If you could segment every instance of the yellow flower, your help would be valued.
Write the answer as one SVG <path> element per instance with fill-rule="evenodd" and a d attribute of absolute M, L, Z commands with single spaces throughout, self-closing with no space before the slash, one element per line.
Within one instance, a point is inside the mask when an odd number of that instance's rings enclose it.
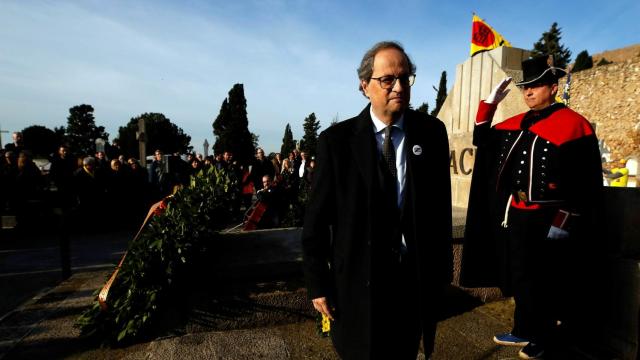
<path fill-rule="evenodd" d="M 322 332 L 325 333 L 329 333 L 330 329 L 330 322 L 329 318 L 325 315 L 323 313 L 322 318 Z"/>

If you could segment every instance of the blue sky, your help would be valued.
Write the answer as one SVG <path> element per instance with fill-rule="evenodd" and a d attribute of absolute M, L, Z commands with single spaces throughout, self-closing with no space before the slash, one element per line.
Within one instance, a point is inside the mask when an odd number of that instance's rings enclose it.
<path fill-rule="evenodd" d="M 199 153 L 205 138 L 213 144 L 212 124 L 227 93 L 236 82 L 244 84 L 250 130 L 260 136 L 260 144 L 268 151 L 278 151 L 286 124 L 290 123 L 296 139 L 302 137 L 302 120 L 314 111 L 324 129 L 336 116 L 341 120 L 356 115 L 368 102 L 357 90 L 356 69 L 363 53 L 378 40 L 397 40 L 403 44 L 417 66 L 417 79 L 412 92 L 412 105 L 418 106 L 425 101 L 434 106 L 435 91 L 442 71 L 446 71 L 450 89 L 456 66 L 468 57 L 472 12 L 476 12 L 516 47 L 528 48 L 557 21 L 563 33 L 562 43 L 575 54 L 586 49 L 591 54 L 639 43 L 640 1 L 485 1 L 325 1 L 321 0 L 185 1 L 1 1 L 0 5 L 0 124 L 2 130 L 17 131 L 31 125 L 52 127 L 65 125 L 69 107 L 85 103 L 94 106 L 96 123 L 106 127 L 111 139 L 117 136 L 117 130 L 132 118 L 146 112 L 161 112 L 192 137 L 192 144 Z M 4 144 L 11 138 L 4 134 Z"/>

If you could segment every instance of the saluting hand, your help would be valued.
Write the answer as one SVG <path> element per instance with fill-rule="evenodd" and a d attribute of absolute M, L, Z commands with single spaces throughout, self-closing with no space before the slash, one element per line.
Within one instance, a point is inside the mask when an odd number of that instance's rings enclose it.
<path fill-rule="evenodd" d="M 486 103 L 491 104 L 497 104 L 503 100 L 510 91 L 511 90 L 507 88 L 512 79 L 511 77 L 507 77 L 501 81 L 493 90 L 485 101 Z"/>
<path fill-rule="evenodd" d="M 328 304 L 327 299 L 326 297 L 319 297 L 321 298 L 316 298 L 312 300 L 313 305 L 316 310 L 322 314 L 326 316 L 332 321 L 334 321 L 333 315 L 331 310 Z"/>

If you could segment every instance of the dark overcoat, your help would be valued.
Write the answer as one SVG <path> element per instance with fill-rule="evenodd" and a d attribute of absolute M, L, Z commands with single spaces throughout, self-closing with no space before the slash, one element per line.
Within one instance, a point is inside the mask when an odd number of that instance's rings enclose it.
<path fill-rule="evenodd" d="M 402 332 L 403 328 L 388 328 L 389 320 L 406 299 L 400 299 L 389 290 L 398 279 L 393 278 L 390 271 L 397 263 L 397 252 L 390 240 L 393 236 L 387 222 L 392 215 L 385 210 L 385 197 L 379 174 L 380 155 L 377 149 L 373 124 L 368 106 L 356 117 L 339 123 L 320 133 L 317 151 L 317 164 L 311 196 L 306 212 L 303 234 L 304 266 L 309 298 L 326 297 L 335 309 L 336 321 L 331 324 L 331 335 L 338 353 L 344 358 L 368 359 L 376 357 L 380 348 L 394 345 L 384 341 L 386 334 Z M 415 288 L 419 298 L 419 309 L 413 316 L 420 318 L 424 328 L 434 319 L 438 310 L 435 299 L 440 299 L 444 288 L 452 280 L 451 200 L 448 140 L 444 124 L 436 118 L 407 109 L 404 116 L 405 148 L 407 166 L 404 204 L 400 221 L 401 230 L 404 235 L 409 254 L 413 254 L 412 271 L 416 277 Z"/>

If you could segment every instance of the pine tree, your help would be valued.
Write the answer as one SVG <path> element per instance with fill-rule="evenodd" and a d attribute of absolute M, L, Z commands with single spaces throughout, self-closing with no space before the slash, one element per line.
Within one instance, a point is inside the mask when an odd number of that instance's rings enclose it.
<path fill-rule="evenodd" d="M 554 66 L 560 68 L 565 69 L 571 61 L 571 51 L 560 43 L 561 37 L 561 29 L 555 21 L 548 32 L 544 32 L 538 42 L 534 43 L 534 47 L 531 53 L 534 56 L 549 55 L 553 55 L 554 61 Z"/>
<path fill-rule="evenodd" d="M 311 113 L 308 117 L 305 118 L 303 125 L 304 131 L 304 135 L 300 143 L 300 147 L 302 151 L 306 152 L 309 157 L 315 156 L 318 137 L 318 131 L 320 127 L 320 124 L 316 117 L 315 113 Z"/>
<path fill-rule="evenodd" d="M 295 141 L 294 141 L 291 129 L 290 124 L 287 123 L 282 141 L 283 141 L 280 152 L 282 154 L 283 158 L 287 157 L 289 153 L 295 149 Z"/>
<path fill-rule="evenodd" d="M 425 114 L 429 114 L 429 106 L 427 102 L 423 102 L 416 110 Z"/>
<path fill-rule="evenodd" d="M 229 111 L 229 107 L 227 98 L 225 98 L 222 103 L 219 113 L 212 125 L 213 129 L 213 133 L 215 141 L 213 148 L 215 154 L 222 154 L 227 147 L 228 149 L 228 139 L 226 135 L 229 127 L 230 118 Z"/>
<path fill-rule="evenodd" d="M 94 109 L 91 105 L 83 104 L 72 107 L 69 110 L 70 114 L 67 119 L 67 126 L 65 132 L 65 137 L 71 149 L 71 151 L 78 155 L 93 155 L 95 152 L 95 140 L 99 138 L 108 141 L 109 134 L 105 132 L 104 126 L 96 126 L 93 113 Z"/>
<path fill-rule="evenodd" d="M 258 148 L 259 140 L 259 135 L 255 134 L 256 133 L 251 132 L 251 142 L 253 146 L 254 149 L 256 149 Z"/>
<path fill-rule="evenodd" d="M 233 151 L 235 159 L 242 163 L 249 163 L 253 158 L 255 147 L 253 142 L 254 138 L 253 134 L 248 130 L 248 121 L 246 109 L 246 100 L 242 84 L 235 84 L 229 92 L 227 98 L 223 101 L 220 112 L 213 124 L 215 140 L 214 150 L 217 154 L 226 151 Z"/>
<path fill-rule="evenodd" d="M 437 115 L 446 99 L 447 93 L 447 84 L 446 71 L 443 71 L 441 75 L 439 86 L 437 93 L 435 105 L 435 107 L 431 113 L 432 116 L 437 116 Z"/>
<path fill-rule="evenodd" d="M 575 63 L 572 69 L 573 72 L 577 72 L 582 70 L 589 69 L 593 67 L 593 60 L 591 56 L 589 55 L 587 50 L 584 50 L 578 54 L 576 58 Z"/>
<path fill-rule="evenodd" d="M 612 61 L 608 61 L 607 59 L 603 57 L 599 62 L 598 60 L 597 66 L 601 66 L 606 65 L 613 63 Z"/>

